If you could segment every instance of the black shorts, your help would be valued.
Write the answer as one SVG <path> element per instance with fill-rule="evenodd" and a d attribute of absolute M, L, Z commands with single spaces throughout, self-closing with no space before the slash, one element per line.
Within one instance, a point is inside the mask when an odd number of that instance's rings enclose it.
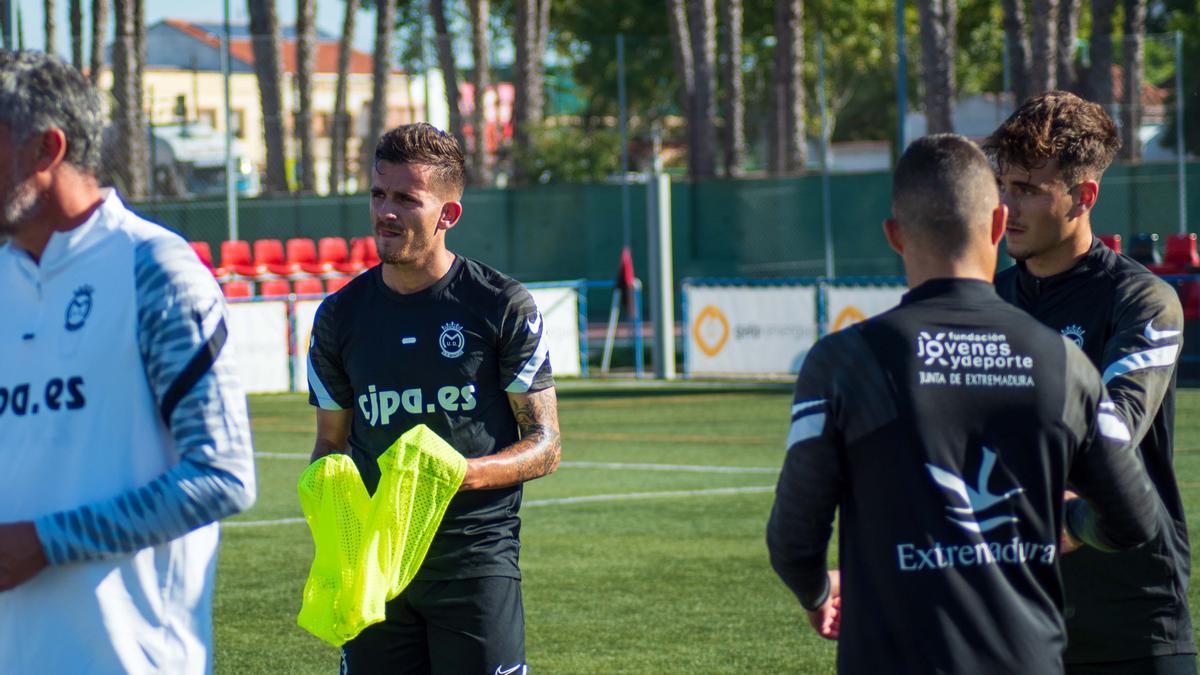
<path fill-rule="evenodd" d="M 1197 675 L 1197 655 L 1169 655 L 1126 661 L 1101 663 L 1067 664 L 1065 670 L 1067 675 Z"/>
<path fill-rule="evenodd" d="M 387 604 L 385 621 L 370 626 L 342 647 L 342 675 L 373 675 L 379 673 L 447 675 L 526 675 L 524 644 L 524 620 L 519 580 L 505 577 L 484 577 L 449 581 L 414 581 L 398 596 Z"/>

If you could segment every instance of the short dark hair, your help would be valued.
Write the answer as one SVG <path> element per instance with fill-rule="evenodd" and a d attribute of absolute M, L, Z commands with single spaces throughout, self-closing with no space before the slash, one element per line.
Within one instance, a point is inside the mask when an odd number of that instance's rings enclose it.
<path fill-rule="evenodd" d="M 434 186 L 443 194 L 461 197 L 465 184 L 465 160 L 455 136 L 424 122 L 398 126 L 386 132 L 378 141 L 374 155 L 375 163 L 386 161 L 398 164 L 414 164 L 432 167 Z"/>
<path fill-rule="evenodd" d="M 103 127 L 99 94 L 81 72 L 55 56 L 36 51 L 0 51 L 0 122 L 8 126 L 16 142 L 21 143 L 52 128 L 62 129 L 66 140 L 65 162 L 95 176 L 100 169 Z"/>
<path fill-rule="evenodd" d="M 909 145 L 897 163 L 893 177 L 892 212 L 903 229 L 918 236 L 923 244 L 942 254 L 953 257 L 964 252 L 971 241 L 972 229 L 981 225 L 1000 202 L 993 170 L 986 157 L 978 147 L 965 137 L 948 133 L 922 137 Z"/>
<path fill-rule="evenodd" d="M 1030 98 L 984 141 L 983 149 L 1001 171 L 1012 164 L 1032 170 L 1044 166 L 1052 159 L 1058 161 L 1060 178 L 1070 187 L 1085 179 L 1099 180 L 1121 147 L 1121 140 L 1115 123 L 1100 105 L 1065 91 L 1051 91 Z"/>

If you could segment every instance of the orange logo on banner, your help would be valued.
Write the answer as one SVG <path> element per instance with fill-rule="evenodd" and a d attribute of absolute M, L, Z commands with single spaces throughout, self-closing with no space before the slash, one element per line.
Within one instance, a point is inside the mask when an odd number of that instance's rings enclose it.
<path fill-rule="evenodd" d="M 700 311 L 693 325 L 693 336 L 700 349 L 705 355 L 712 357 L 719 353 L 726 343 L 730 333 L 730 329 L 728 321 L 724 314 L 715 306 L 707 305 Z M 719 325 L 720 331 L 718 336 L 713 336 L 714 331 L 706 327 L 713 325 L 714 323 Z"/>
<path fill-rule="evenodd" d="M 849 326 L 865 320 L 867 317 L 856 307 L 849 305 L 836 317 L 832 327 L 832 333 Z"/>

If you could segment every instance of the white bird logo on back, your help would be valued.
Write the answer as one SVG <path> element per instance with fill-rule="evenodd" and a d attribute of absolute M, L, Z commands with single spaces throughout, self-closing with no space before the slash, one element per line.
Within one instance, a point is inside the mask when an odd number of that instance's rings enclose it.
<path fill-rule="evenodd" d="M 1010 516 L 1000 516 L 987 519 L 982 522 L 977 521 L 976 514 L 1023 492 L 1023 488 L 1016 488 L 998 495 L 989 491 L 988 484 L 996 462 L 996 454 L 991 449 L 984 447 L 977 481 L 974 487 L 967 485 L 962 478 L 946 470 L 927 463 L 926 466 L 934 481 L 946 491 L 960 500 L 966 506 L 946 506 L 947 510 L 966 517 L 946 516 L 950 521 L 969 531 L 980 533 L 989 531 L 1005 523 L 1016 522 L 1017 518 Z"/>

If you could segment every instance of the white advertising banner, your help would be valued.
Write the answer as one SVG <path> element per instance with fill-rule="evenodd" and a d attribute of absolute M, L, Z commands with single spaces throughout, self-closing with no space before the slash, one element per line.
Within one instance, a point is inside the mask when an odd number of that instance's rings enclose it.
<path fill-rule="evenodd" d="M 686 288 L 687 318 L 687 352 L 689 375 L 791 374 L 798 372 L 801 362 L 817 338 L 816 303 L 816 288 L 809 286 L 690 286 Z"/>
<path fill-rule="evenodd" d="M 886 311 L 898 305 L 907 289 L 899 286 L 875 287 L 841 287 L 831 286 L 827 288 L 826 305 L 827 331 L 832 333 Z"/>
<path fill-rule="evenodd" d="M 260 301 L 241 303 L 230 303 L 228 307 L 229 323 L 229 342 L 235 352 L 237 360 L 237 372 L 246 391 L 252 393 L 289 391 L 290 387 L 287 302 L 282 301 Z"/>
<path fill-rule="evenodd" d="M 316 312 L 322 300 L 297 300 L 294 304 L 294 322 L 296 334 L 295 347 L 293 358 L 293 391 L 308 393 L 307 379 L 307 361 L 310 338 Z"/>
<path fill-rule="evenodd" d="M 547 287 L 530 289 L 530 293 L 543 317 L 544 331 L 543 339 L 548 341 L 552 372 L 556 375 L 569 376 L 581 376 L 578 295 L 575 287 Z"/>

